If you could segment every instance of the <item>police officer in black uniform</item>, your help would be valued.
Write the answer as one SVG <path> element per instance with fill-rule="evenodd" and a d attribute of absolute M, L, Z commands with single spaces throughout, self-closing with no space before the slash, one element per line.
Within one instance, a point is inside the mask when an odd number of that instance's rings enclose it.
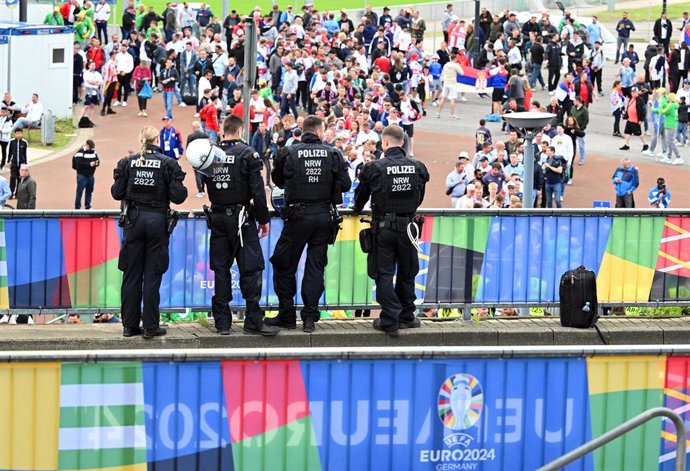
<path fill-rule="evenodd" d="M 407 157 L 403 149 L 404 132 L 398 125 L 390 125 L 384 129 L 381 137 L 384 154 L 383 158 L 366 164 L 359 174 L 359 184 L 355 191 L 354 212 L 360 213 L 371 196 L 372 220 L 371 232 L 373 239 L 368 257 L 369 276 L 376 281 L 376 298 L 382 309 L 380 317 L 373 322 L 374 328 L 394 336 L 399 335 L 399 328 L 412 328 L 420 326 L 420 321 L 415 316 L 415 278 L 419 270 L 416 241 L 421 231 L 421 220 L 414 215 L 424 199 L 425 185 L 429 179 L 428 171 L 423 163 Z M 395 275 L 397 280 L 394 287 L 393 279 Z"/>
<path fill-rule="evenodd" d="M 139 140 L 142 146 L 141 152 L 121 159 L 114 171 L 114 182 L 111 188 L 113 199 L 123 201 L 123 210 L 120 220 L 123 236 L 118 266 L 123 272 L 121 295 L 122 320 L 125 338 L 142 334 L 145 339 L 166 335 L 166 329 L 159 326 L 160 314 L 159 309 L 161 280 L 169 265 L 168 247 L 170 234 L 176 220 L 170 210 L 170 203 L 181 204 L 187 197 L 187 190 L 183 184 L 185 174 L 176 161 L 163 155 L 159 146 L 159 132 L 149 125 L 140 131 Z M 143 331 L 138 327 L 143 313 Z M 141 307 L 143 294 L 143 312 Z"/>
<path fill-rule="evenodd" d="M 272 256 L 274 288 L 279 300 L 279 312 L 278 317 L 264 321 L 272 325 L 288 329 L 296 329 L 296 310 L 294 302 L 296 291 L 296 270 L 305 245 L 308 245 L 301 292 L 304 306 L 301 312 L 304 332 L 310 333 L 314 331 L 314 325 L 320 318 L 318 304 L 324 290 L 324 271 L 327 264 L 327 245 L 336 233 L 335 214 L 335 205 L 342 203 L 342 192 L 350 189 L 351 183 L 345 162 L 339 151 L 322 144 L 324 132 L 324 123 L 322 119 L 313 115 L 306 118 L 303 125 L 302 141 L 283 148 L 275 158 L 272 179 L 275 185 L 285 189 L 286 208 L 282 211 L 285 224 Z"/>
<path fill-rule="evenodd" d="M 212 299 L 212 310 L 218 334 L 229 335 L 231 331 L 232 315 L 229 306 L 232 297 L 230 269 L 236 257 L 240 275 L 240 288 L 246 303 L 246 313 L 243 334 L 271 336 L 279 332 L 280 328 L 265 324 L 259 303 L 262 289 L 262 274 L 265 267 L 263 255 L 259 240 L 268 234 L 270 219 L 261 172 L 263 164 L 257 152 L 239 138 L 244 123 L 239 117 L 231 115 L 224 120 L 224 139 L 220 144 L 226 157 L 209 171 L 202 171 L 211 204 L 211 231 L 210 248 L 211 266 L 215 274 L 215 293 Z"/>

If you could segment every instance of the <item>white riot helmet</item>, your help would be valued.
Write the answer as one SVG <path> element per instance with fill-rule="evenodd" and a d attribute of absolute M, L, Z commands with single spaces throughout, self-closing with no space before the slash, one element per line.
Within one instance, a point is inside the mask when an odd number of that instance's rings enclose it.
<path fill-rule="evenodd" d="M 226 160 L 226 155 L 224 151 L 206 138 L 196 139 L 189 144 L 185 151 L 186 158 L 192 167 L 200 173 L 209 177 L 213 177 L 215 168 L 222 166 Z"/>

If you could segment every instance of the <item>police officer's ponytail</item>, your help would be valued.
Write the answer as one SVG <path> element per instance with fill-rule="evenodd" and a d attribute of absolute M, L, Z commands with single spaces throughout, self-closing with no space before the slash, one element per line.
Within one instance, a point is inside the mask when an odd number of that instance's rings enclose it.
<path fill-rule="evenodd" d="M 155 127 L 151 126 L 146 126 L 140 131 L 139 136 L 139 142 L 141 146 L 140 153 L 140 161 L 145 159 L 144 155 L 145 155 L 147 149 L 147 145 L 154 144 L 159 137 L 159 131 Z"/>

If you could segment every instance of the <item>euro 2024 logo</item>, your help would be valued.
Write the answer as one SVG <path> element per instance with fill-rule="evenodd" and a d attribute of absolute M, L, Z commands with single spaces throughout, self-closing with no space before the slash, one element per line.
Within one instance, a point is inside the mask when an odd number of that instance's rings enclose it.
<path fill-rule="evenodd" d="M 455 374 L 444 381 L 440 388 L 437 403 L 437 409 L 439 418 L 446 428 L 455 431 L 462 431 L 472 428 L 480 420 L 484 404 L 483 390 L 480 382 L 474 376 L 467 374 Z M 420 454 L 420 462 L 433 463 L 446 463 L 443 469 L 463 470 L 468 469 L 473 469 L 477 466 L 476 461 L 491 461 L 495 459 L 495 450 L 484 448 L 470 448 L 474 439 L 471 435 L 464 433 L 453 433 L 444 437 L 444 443 L 447 448 L 442 450 L 422 450 Z"/>
<path fill-rule="evenodd" d="M 474 376 L 466 374 L 457 374 L 448 378 L 442 385 L 439 391 L 438 402 L 437 402 L 439 418 L 447 428 L 454 430 L 465 430 L 470 428 L 477 423 L 481 415 L 483 407 L 483 392 L 481 384 Z"/>

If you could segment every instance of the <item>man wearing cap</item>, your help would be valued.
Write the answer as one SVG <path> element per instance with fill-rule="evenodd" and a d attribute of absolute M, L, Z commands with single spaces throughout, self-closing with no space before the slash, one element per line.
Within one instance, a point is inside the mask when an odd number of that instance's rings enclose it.
<path fill-rule="evenodd" d="M 87 210 L 91 208 L 91 203 L 95 180 L 94 176 L 96 169 L 100 164 L 98 156 L 95 150 L 95 144 L 93 140 L 89 139 L 85 143 L 73 156 L 72 161 L 72 168 L 77 172 L 77 186 L 75 202 L 75 209 L 81 209 L 81 205 L 82 195 L 85 190 L 86 193 L 84 201 L 84 206 Z"/>
<path fill-rule="evenodd" d="M 162 119 L 164 126 L 160 132 L 160 144 L 163 154 L 173 159 L 178 160 L 180 155 L 182 155 L 184 151 L 182 144 L 182 139 L 180 134 L 172 125 L 171 118 L 164 116 Z"/>
<path fill-rule="evenodd" d="M 455 207 L 458 201 L 466 192 L 467 186 L 473 178 L 473 169 L 469 163 L 469 156 L 466 151 L 462 151 L 459 155 L 458 160 L 455 165 L 455 169 L 449 173 L 446 179 L 446 194 L 451 197 L 451 207 Z"/>

